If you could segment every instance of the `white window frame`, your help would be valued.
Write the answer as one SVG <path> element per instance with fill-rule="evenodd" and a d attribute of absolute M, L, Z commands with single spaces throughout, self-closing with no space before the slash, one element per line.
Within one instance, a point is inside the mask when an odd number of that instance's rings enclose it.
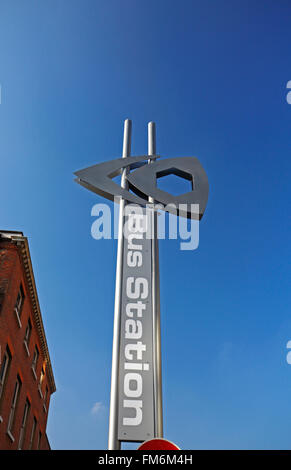
<path fill-rule="evenodd" d="M 22 448 L 23 442 L 24 440 L 26 427 L 28 415 L 29 415 L 30 407 L 30 403 L 28 399 L 26 399 L 25 404 L 23 418 L 22 417 L 22 422 L 20 430 L 19 439 L 18 450 L 21 450 Z"/>
<path fill-rule="evenodd" d="M 33 420 L 33 421 L 31 433 L 29 446 L 29 450 L 31 450 L 33 445 L 33 441 L 34 439 L 35 433 L 37 426 L 37 420 L 34 415 Z"/>
<path fill-rule="evenodd" d="M 20 392 L 22 384 L 20 379 L 18 375 L 17 378 L 14 390 L 11 407 L 9 415 L 7 430 L 7 433 L 14 442 L 14 438 L 12 434 L 12 429 L 14 421 L 15 413 Z"/>
<path fill-rule="evenodd" d="M 24 298 L 25 298 L 23 288 L 21 283 L 18 293 L 16 303 L 14 309 L 15 314 L 18 322 L 19 327 L 21 328 L 22 326 L 21 319 L 20 321 L 21 311 L 23 306 Z"/>
<path fill-rule="evenodd" d="M 49 389 L 48 391 L 48 386 L 46 385 L 44 397 L 43 410 L 44 408 L 45 413 L 47 413 L 47 408 L 46 404 L 48 393 Z"/>
<path fill-rule="evenodd" d="M 30 320 L 29 318 L 27 325 L 25 333 L 24 341 L 24 345 L 28 356 L 30 356 L 29 347 L 29 343 L 32 330 L 32 325 Z"/>
<path fill-rule="evenodd" d="M 14 311 L 16 316 L 16 318 L 20 329 L 22 326 L 22 325 L 18 311 L 16 307 L 14 307 Z"/>
<path fill-rule="evenodd" d="M 35 379 L 37 379 L 36 370 L 37 364 L 39 357 L 39 351 L 36 345 L 35 346 L 34 353 L 31 368 L 33 372 Z"/>
<path fill-rule="evenodd" d="M 7 346 L 3 355 L 2 363 L 0 369 L 0 370 L 2 373 L 2 377 L 0 377 L 0 398 L 1 398 L 4 388 L 5 382 L 7 375 L 7 373 L 12 356 L 11 355 L 10 351 Z"/>

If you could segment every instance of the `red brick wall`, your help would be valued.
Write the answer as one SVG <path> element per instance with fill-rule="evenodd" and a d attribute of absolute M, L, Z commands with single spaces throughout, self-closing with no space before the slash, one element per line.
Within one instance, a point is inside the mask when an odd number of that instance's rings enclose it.
<path fill-rule="evenodd" d="M 49 449 L 49 444 L 46 435 L 47 416 L 51 391 L 45 374 L 42 385 L 43 397 L 46 385 L 49 389 L 46 401 L 46 412 L 43 407 L 44 399 L 39 395 L 38 387 L 41 368 L 45 366 L 45 361 L 43 356 L 31 305 L 28 286 L 27 287 L 24 271 L 17 247 L 14 243 L 1 241 L 0 246 L 0 292 L 2 300 L 2 305 L 0 313 L 0 330 L 1 364 L 7 343 L 12 354 L 12 358 L 0 402 L 0 415 L 2 419 L 0 426 L 0 449 L 17 449 L 21 425 L 26 399 L 30 400 L 30 409 L 27 421 L 25 437 L 22 448 L 27 449 L 29 445 L 34 415 L 37 420 L 37 425 L 32 449 L 36 448 L 39 431 L 42 435 L 40 449 Z M 21 377 L 22 385 L 17 405 L 12 432 L 14 439 L 13 443 L 7 432 L 8 419 L 17 376 Z M 20 284 L 22 284 L 25 296 L 20 318 L 22 326 L 19 326 L 14 309 Z M 29 343 L 29 356 L 23 342 L 29 317 L 32 325 L 32 330 Z M 40 352 L 36 370 L 36 380 L 31 367 L 35 344 Z"/>

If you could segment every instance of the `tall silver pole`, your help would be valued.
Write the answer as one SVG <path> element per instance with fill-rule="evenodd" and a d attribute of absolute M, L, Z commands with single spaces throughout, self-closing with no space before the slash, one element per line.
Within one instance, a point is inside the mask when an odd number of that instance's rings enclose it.
<path fill-rule="evenodd" d="M 110 402 L 109 425 L 108 450 L 119 450 L 121 446 L 118 437 L 118 405 L 119 401 L 118 390 L 119 364 L 120 338 L 121 312 L 122 271 L 123 269 L 123 248 L 124 244 L 123 223 L 125 202 L 123 198 L 120 200 L 119 217 L 118 242 L 117 256 L 116 277 L 114 319 L 112 358 L 111 389 Z M 124 158 L 130 156 L 131 150 L 131 120 L 126 119 L 124 123 L 123 151 L 122 156 Z M 121 182 L 121 187 L 127 189 L 126 173 L 127 171 L 125 168 L 122 173 Z"/>
<path fill-rule="evenodd" d="M 154 403 L 155 425 L 155 437 L 163 438 L 163 419 L 162 396 L 162 379 L 161 356 L 161 337 L 160 314 L 160 293 L 159 270 L 159 253 L 157 233 L 157 212 L 153 209 L 151 210 L 152 220 L 152 287 L 153 309 L 153 357 L 154 379 Z M 151 156 L 156 154 L 156 131 L 154 122 L 148 122 L 148 155 Z M 154 199 L 149 196 L 149 202 L 154 204 Z M 149 165 L 153 159 L 149 157 Z"/>

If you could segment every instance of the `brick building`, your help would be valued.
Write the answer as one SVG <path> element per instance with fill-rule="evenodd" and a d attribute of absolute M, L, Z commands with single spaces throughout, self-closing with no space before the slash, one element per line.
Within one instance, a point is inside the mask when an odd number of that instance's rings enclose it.
<path fill-rule="evenodd" d="M 46 434 L 47 419 L 51 394 L 56 390 L 54 379 L 35 283 L 27 238 L 20 232 L 0 231 L 0 449 L 51 449 Z"/>

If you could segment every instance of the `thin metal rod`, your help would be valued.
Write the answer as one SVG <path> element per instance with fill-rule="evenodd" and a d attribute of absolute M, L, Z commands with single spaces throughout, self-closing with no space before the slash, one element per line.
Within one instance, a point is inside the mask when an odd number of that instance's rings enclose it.
<path fill-rule="evenodd" d="M 149 122 L 148 125 L 148 155 L 155 155 L 156 153 L 156 127 L 154 122 Z"/>
<path fill-rule="evenodd" d="M 155 423 L 155 437 L 163 437 L 163 417 L 162 394 L 162 377 L 161 354 L 161 336 L 160 313 L 160 294 L 159 271 L 159 252 L 157 232 L 157 223 L 158 223 L 156 210 L 151 209 L 153 237 L 152 235 L 152 287 L 153 309 L 153 358 L 154 380 L 154 401 Z M 156 154 L 156 137 L 155 122 L 148 122 L 148 155 L 151 156 Z M 149 202 L 154 204 L 154 199 L 149 196 Z M 153 159 L 149 157 L 149 165 Z"/>
<path fill-rule="evenodd" d="M 125 202 L 122 198 L 120 201 L 119 216 L 118 243 L 117 254 L 116 277 L 115 297 L 114 318 L 113 344 L 112 351 L 111 393 L 110 398 L 109 428 L 108 445 L 108 450 L 120 450 L 121 444 L 118 438 L 118 414 L 119 392 L 118 388 L 119 368 L 120 335 L 121 317 L 121 303 L 122 281 L 123 259 L 123 248 L 124 244 L 123 227 L 123 223 Z M 125 158 L 130 156 L 131 148 L 131 132 L 132 124 L 128 118 L 124 123 L 123 152 L 122 157 Z M 126 174 L 126 170 L 123 170 L 121 181 L 121 187 L 127 189 Z"/>

